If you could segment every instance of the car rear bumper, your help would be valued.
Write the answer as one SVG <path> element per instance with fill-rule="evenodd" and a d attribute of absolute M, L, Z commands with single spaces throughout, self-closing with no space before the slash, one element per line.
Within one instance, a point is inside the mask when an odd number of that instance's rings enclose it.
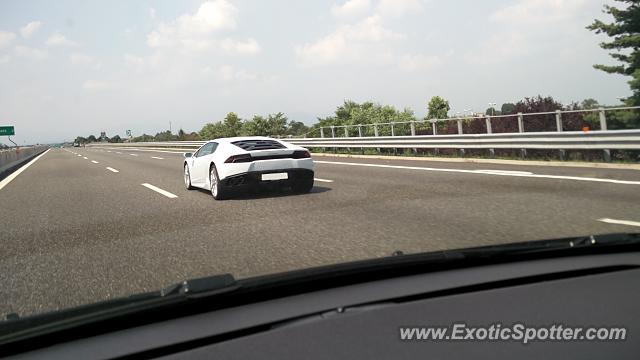
<path fill-rule="evenodd" d="M 226 163 L 218 167 L 217 171 L 220 179 L 222 180 L 239 175 L 250 173 L 267 173 L 271 171 L 276 172 L 281 172 L 285 169 L 288 170 L 299 169 L 314 170 L 314 164 L 312 158 L 306 158 L 302 159 L 286 159 L 264 160 L 257 160 L 245 163 Z"/>
<path fill-rule="evenodd" d="M 233 175 L 221 180 L 221 185 L 233 188 L 267 185 L 282 185 L 287 186 L 292 184 L 297 181 L 313 179 L 314 177 L 314 171 L 309 169 L 303 169 L 298 168 L 294 169 L 280 169 L 257 171 L 252 171 Z M 277 173 L 287 173 L 287 179 L 277 180 L 270 180 L 262 181 L 262 174 L 274 174 Z"/>

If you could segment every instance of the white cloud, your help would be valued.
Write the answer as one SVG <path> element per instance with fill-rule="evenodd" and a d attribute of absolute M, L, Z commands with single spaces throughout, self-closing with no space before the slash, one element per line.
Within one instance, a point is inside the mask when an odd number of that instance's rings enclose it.
<path fill-rule="evenodd" d="M 25 38 L 30 38 L 34 33 L 38 31 L 43 24 L 42 22 L 38 21 L 32 21 L 34 22 L 30 22 L 20 29 L 20 31 L 21 35 Z"/>
<path fill-rule="evenodd" d="M 490 19 L 494 21 L 518 24 L 531 24 L 558 21 L 569 18 L 577 14 L 582 7 L 587 4 L 587 0 L 521 0 L 515 4 L 507 6 L 498 10 L 491 15 Z"/>
<path fill-rule="evenodd" d="M 66 37 L 59 33 L 54 33 L 47 39 L 46 44 L 48 46 L 52 46 L 52 47 L 56 46 L 67 47 L 75 47 L 79 45 L 77 43 L 66 38 Z"/>
<path fill-rule="evenodd" d="M 370 8 L 371 4 L 371 0 L 348 0 L 341 5 L 336 4 L 332 6 L 331 11 L 334 16 L 341 17 L 350 17 L 362 14 L 366 12 Z"/>
<path fill-rule="evenodd" d="M 15 55 L 21 57 L 26 58 L 32 60 L 42 60 L 48 57 L 47 51 L 35 48 L 19 45 L 14 48 Z"/>
<path fill-rule="evenodd" d="M 0 65 L 3 64 L 5 64 L 9 62 L 9 56 L 7 55 L 3 55 L 5 56 L 0 56 Z"/>
<path fill-rule="evenodd" d="M 526 38 L 522 33 L 516 32 L 510 32 L 508 33 L 499 33 L 492 36 L 485 42 L 480 44 L 478 50 L 466 54 L 465 58 L 468 63 L 480 65 L 495 64 L 509 61 L 516 57 L 524 55 L 528 52 L 528 43 Z"/>
<path fill-rule="evenodd" d="M 139 67 L 143 67 L 146 63 L 144 58 L 137 56 L 129 54 L 125 54 L 123 57 L 125 64 L 129 66 L 139 68 Z"/>
<path fill-rule="evenodd" d="M 156 18 L 156 12 L 155 7 L 154 9 L 153 7 L 149 9 L 149 16 L 152 20 Z"/>
<path fill-rule="evenodd" d="M 225 81 L 241 80 L 257 80 L 258 76 L 243 69 L 237 69 L 230 65 L 223 65 L 218 69 L 218 73 L 220 78 Z M 207 67 L 203 70 L 207 71 L 211 71 L 211 67 Z"/>
<path fill-rule="evenodd" d="M 380 16 L 376 15 L 372 15 L 353 25 L 341 25 L 332 33 L 314 42 L 296 47 L 295 52 L 300 65 L 311 66 L 326 65 L 334 63 L 338 63 L 353 62 L 362 60 L 383 61 L 389 57 L 388 49 L 381 48 L 375 45 L 393 39 L 399 39 L 404 36 L 385 27 Z"/>
<path fill-rule="evenodd" d="M 223 37 L 219 34 L 226 30 L 236 29 L 238 9 L 227 0 L 214 0 L 203 3 L 194 14 L 185 14 L 170 23 L 162 23 L 147 36 L 147 43 L 149 47 L 160 50 L 168 50 L 175 53 L 193 56 L 197 53 L 207 53 L 218 50 L 225 53 L 247 55 L 257 54 L 262 50 L 256 39 L 250 38 L 243 40 L 239 40 L 228 37 Z"/>
<path fill-rule="evenodd" d="M 233 79 L 235 70 L 234 70 L 233 66 L 229 65 L 225 65 L 220 67 L 219 72 L 220 75 L 223 80 L 227 80 L 228 81 Z"/>
<path fill-rule="evenodd" d="M 69 55 L 69 59 L 72 65 L 90 67 L 97 70 L 101 68 L 101 63 L 94 58 L 88 55 L 80 53 L 74 53 Z"/>
<path fill-rule="evenodd" d="M 391 18 L 422 10 L 424 0 L 379 0 L 375 6 L 374 11 L 367 17 L 354 23 L 346 24 L 339 24 L 334 31 L 312 42 L 294 47 L 295 53 L 299 66 L 320 66 L 334 64 L 365 63 L 382 65 L 394 62 L 402 69 L 408 70 L 428 67 L 426 64 L 435 60 L 421 55 L 409 55 L 399 56 L 393 53 L 394 44 L 391 40 L 403 39 L 405 35 L 389 29 L 384 22 Z M 371 0 L 348 0 L 340 5 L 332 6 L 331 11 L 334 16 L 342 18 L 350 17 L 371 11 L 372 4 Z"/>
<path fill-rule="evenodd" d="M 2 31 L 0 31 L 0 48 L 2 48 L 11 45 L 11 44 L 14 40 L 16 38 L 16 34 L 12 32 Z"/>
<path fill-rule="evenodd" d="M 241 54 L 255 54 L 260 51 L 260 47 L 255 39 L 250 38 L 245 41 L 237 41 L 230 39 L 225 39 L 220 42 L 220 47 L 226 51 L 231 52 L 235 52 Z"/>
<path fill-rule="evenodd" d="M 203 48 L 210 46 L 210 35 L 215 32 L 226 29 L 234 29 L 236 26 L 236 20 L 238 11 L 236 7 L 226 0 L 216 0 L 203 3 L 198 9 L 195 14 L 186 14 L 181 16 L 172 22 L 160 24 L 157 29 L 151 32 L 147 37 L 147 44 L 151 47 L 173 47 L 183 45 L 194 49 Z"/>
<path fill-rule="evenodd" d="M 380 0 L 376 9 L 377 13 L 383 16 L 402 16 L 406 14 L 418 12 L 422 10 L 423 6 L 421 0 Z"/>
<path fill-rule="evenodd" d="M 406 54 L 401 56 L 398 60 L 398 67 L 402 70 L 406 71 L 427 70 L 431 69 L 436 66 L 443 64 L 443 59 L 437 56 L 417 54 Z"/>
<path fill-rule="evenodd" d="M 91 91 L 98 91 L 105 90 L 111 88 L 112 88 L 112 84 L 109 82 L 97 80 L 88 80 L 84 82 L 82 86 L 84 90 Z"/>

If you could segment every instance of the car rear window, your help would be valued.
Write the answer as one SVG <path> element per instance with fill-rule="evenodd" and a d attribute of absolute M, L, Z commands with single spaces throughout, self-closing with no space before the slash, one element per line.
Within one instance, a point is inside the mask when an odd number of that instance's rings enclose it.
<path fill-rule="evenodd" d="M 247 151 L 261 150 L 278 149 L 285 149 L 286 147 L 278 141 L 272 140 L 265 140 L 259 139 L 261 140 L 245 140 L 235 141 L 231 143 Z"/>

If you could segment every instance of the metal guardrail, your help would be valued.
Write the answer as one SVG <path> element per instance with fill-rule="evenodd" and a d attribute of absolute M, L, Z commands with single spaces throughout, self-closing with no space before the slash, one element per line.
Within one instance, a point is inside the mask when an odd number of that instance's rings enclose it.
<path fill-rule="evenodd" d="M 564 149 L 640 149 L 640 130 L 618 130 L 614 131 L 594 131 L 584 132 L 580 131 L 552 133 L 548 132 L 524 133 L 478 134 L 454 135 L 431 135 L 368 137 L 285 139 L 286 141 L 300 146 L 330 148 L 393 148 L 444 149 L 448 148 L 459 149 Z"/>
<path fill-rule="evenodd" d="M 87 144 L 87 146 L 97 146 L 130 147 L 147 147 L 170 148 L 197 148 L 204 144 L 207 141 L 172 141 L 168 142 L 139 142 L 119 143 L 115 143 L 99 142 Z"/>
<path fill-rule="evenodd" d="M 593 131 L 511 133 L 487 134 L 395 136 L 335 138 L 290 138 L 281 140 L 301 146 L 310 147 L 335 148 L 409 148 L 430 149 L 434 148 L 477 149 L 489 149 L 493 148 L 512 149 L 640 149 L 640 130 L 615 130 L 611 131 Z M 88 146 L 100 146 L 190 149 L 196 149 L 206 141 L 192 141 L 186 142 L 174 141 L 170 142 L 109 143 L 95 143 Z"/>
<path fill-rule="evenodd" d="M 546 115 L 552 115 L 555 117 L 556 127 L 558 132 L 563 131 L 563 114 L 572 114 L 581 113 L 592 114 L 597 113 L 599 120 L 600 130 L 607 130 L 606 113 L 615 111 L 634 110 L 640 109 L 640 106 L 629 106 L 625 107 L 619 107 L 605 108 L 601 107 L 593 109 L 559 110 L 545 112 L 525 113 L 520 112 L 512 114 L 500 115 L 477 115 L 463 116 L 441 119 L 428 119 L 397 122 L 386 122 L 359 124 L 338 125 L 318 127 L 303 135 L 304 137 L 315 132 L 322 138 L 327 137 L 338 137 L 343 136 L 339 133 L 344 132 L 344 137 L 349 137 L 356 134 L 358 137 L 362 137 L 362 129 L 372 128 L 376 137 L 380 127 L 390 126 L 391 135 L 395 137 L 394 130 L 395 128 L 402 125 L 409 125 L 412 136 L 415 136 L 416 130 L 416 125 L 421 124 L 430 123 L 432 128 L 433 134 L 437 134 L 437 123 L 456 121 L 458 126 L 458 134 L 462 135 L 462 122 L 469 120 L 485 120 L 487 133 L 492 133 L 492 121 L 496 119 L 506 120 L 510 118 L 517 120 L 519 132 L 525 132 L 527 117 Z"/>
<path fill-rule="evenodd" d="M 628 130 L 608 130 L 606 113 L 612 111 L 640 109 L 640 105 L 633 107 L 602 108 L 583 110 L 559 110 L 548 112 L 526 113 L 492 116 L 459 117 L 444 119 L 430 119 L 402 122 L 345 125 L 316 128 L 320 136 L 316 138 L 298 137 L 287 137 L 282 140 L 301 146 L 314 148 L 360 148 L 358 149 L 370 148 L 414 149 L 436 149 L 460 149 L 461 154 L 466 149 L 488 149 L 491 156 L 495 155 L 495 149 L 520 149 L 522 158 L 526 156 L 526 149 L 557 149 L 561 159 L 564 159 L 566 149 L 603 150 L 604 161 L 611 161 L 610 150 L 640 150 L 640 129 Z M 564 131 L 562 114 L 573 114 L 576 113 L 598 113 L 600 130 L 578 131 Z M 205 143 L 204 141 L 168 141 L 170 142 L 110 143 L 101 145 L 158 148 L 172 148 L 178 150 L 195 149 Z M 554 115 L 556 131 L 546 132 L 526 132 L 526 116 Z M 506 118 L 516 118 L 519 132 L 509 133 L 492 133 L 492 119 L 503 119 Z M 463 120 L 484 119 L 486 124 L 486 133 L 478 134 L 463 134 Z M 438 135 L 436 123 L 446 121 L 457 121 L 457 134 Z M 416 126 L 420 123 L 431 123 L 432 135 L 416 135 Z M 394 130 L 394 126 L 410 124 L 410 135 L 397 136 Z M 391 136 L 379 136 L 379 126 L 390 126 Z M 363 136 L 362 128 L 373 127 L 374 136 Z M 343 128 L 343 136 L 335 130 L 339 128 Z M 326 129 L 330 129 L 330 137 L 325 136 Z M 356 128 L 358 132 L 351 132 L 349 128 Z"/>

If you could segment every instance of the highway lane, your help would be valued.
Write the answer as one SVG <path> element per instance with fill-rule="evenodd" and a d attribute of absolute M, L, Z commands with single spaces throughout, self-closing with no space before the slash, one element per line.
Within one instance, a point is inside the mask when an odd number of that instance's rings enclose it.
<path fill-rule="evenodd" d="M 0 215 L 3 232 L 0 254 L 0 275 L 4 285 L 0 290 L 0 312 L 35 313 L 154 289 L 188 278 L 226 272 L 242 277 L 317 265 L 388 255 L 395 251 L 414 252 L 586 234 L 640 230 L 633 226 L 600 222 L 600 217 L 640 222 L 640 185 L 443 171 L 417 170 L 410 167 L 458 170 L 495 170 L 550 175 L 640 181 L 640 172 L 615 169 L 571 168 L 318 157 L 316 177 L 334 182 L 317 182 L 312 194 L 294 195 L 283 192 L 267 192 L 216 203 L 206 191 L 187 191 L 182 184 L 182 157 L 178 154 L 129 150 L 110 150 L 94 148 L 52 149 L 0 191 L 5 209 Z M 148 184 L 177 196 L 172 199 L 141 184 Z M 344 163 L 402 166 L 409 168 L 371 167 Z"/>

